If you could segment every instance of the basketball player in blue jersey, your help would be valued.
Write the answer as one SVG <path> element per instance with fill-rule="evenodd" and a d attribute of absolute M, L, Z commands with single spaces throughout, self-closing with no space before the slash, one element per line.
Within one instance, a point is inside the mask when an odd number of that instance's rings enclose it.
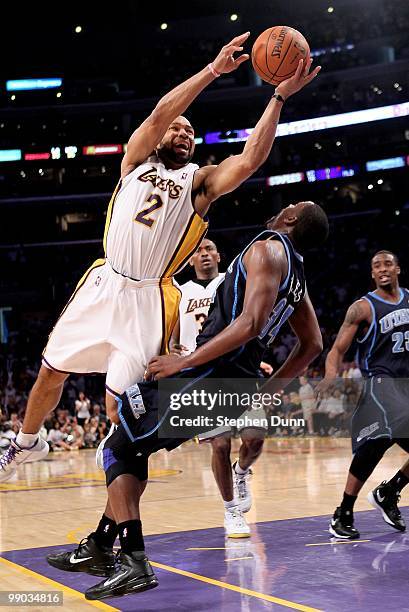
<path fill-rule="evenodd" d="M 121 167 L 121 176 L 108 208 L 104 239 L 105 258 L 96 261 L 84 275 L 53 329 L 43 355 L 43 361 L 38 377 L 30 394 L 22 428 L 0 462 L 0 483 L 10 478 L 22 462 L 39 460 L 48 454 L 48 444 L 37 435 L 45 416 L 57 406 L 62 394 L 64 383 L 70 373 L 106 373 L 106 411 L 112 422 L 118 423 L 116 396 L 142 377 L 149 359 L 154 355 L 167 352 L 169 339 L 177 318 L 180 295 L 171 278 L 182 268 L 196 248 L 208 227 L 204 218 L 212 202 L 237 188 L 264 163 L 271 150 L 282 106 L 285 100 L 305 86 L 318 74 L 320 66 L 310 73 L 311 61 L 300 61 L 295 74 L 278 86 L 258 123 L 249 137 L 241 154 L 229 157 L 218 165 L 200 168 L 191 162 L 195 144 L 193 127 L 182 114 L 201 92 L 218 77 L 235 70 L 250 56 L 241 53 L 249 32 L 235 38 L 221 49 L 214 61 L 163 97 L 150 115 L 131 136 Z"/>
<path fill-rule="evenodd" d="M 265 417 L 264 411 L 247 411 L 245 415 L 249 424 L 245 424 L 237 430 L 242 440 L 237 459 L 232 466 L 230 461 L 232 426 L 223 425 L 212 430 L 198 435 L 198 442 L 210 442 L 212 449 L 212 470 L 224 503 L 225 514 L 224 523 L 226 535 L 231 538 L 250 537 L 250 529 L 243 514 L 251 509 L 252 499 L 249 482 L 252 475 L 251 467 L 261 453 L 263 444 L 263 439 L 267 429 L 259 426 L 255 429 L 251 427 L 251 417 Z M 195 271 L 195 278 L 180 286 L 182 294 L 179 312 L 179 319 L 174 331 L 171 342 L 171 352 L 178 350 L 180 354 L 188 354 L 196 348 L 196 340 L 206 320 L 218 286 L 224 280 L 224 274 L 219 272 L 220 255 L 214 242 L 205 237 L 190 261 Z"/>
<path fill-rule="evenodd" d="M 400 268 L 397 256 L 389 251 L 379 251 L 372 257 L 371 274 L 377 288 L 352 304 L 348 310 L 335 342 L 326 359 L 325 377 L 317 387 L 317 395 L 333 386 L 345 354 L 354 339 L 358 342 L 359 365 L 364 379 L 363 390 L 352 420 L 352 443 L 354 455 L 349 471 L 343 498 L 330 523 L 329 530 L 332 535 L 340 539 L 354 539 L 361 537 L 354 525 L 353 508 L 359 492 L 387 450 L 396 443 L 409 454 L 409 420 L 408 405 L 409 389 L 408 385 L 409 371 L 409 291 L 399 287 Z M 369 502 L 382 513 L 384 521 L 401 532 L 407 528 L 397 506 L 401 491 L 409 481 L 409 462 L 407 462 L 389 482 L 384 482 L 367 495 Z"/>
<path fill-rule="evenodd" d="M 288 320 L 299 340 L 286 362 L 266 384 L 266 391 L 273 393 L 281 390 L 284 378 L 288 382 L 300 374 L 322 350 L 321 332 L 306 289 L 302 253 L 309 248 L 318 246 L 326 239 L 328 232 L 328 221 L 323 209 L 311 202 L 301 202 L 293 206 L 289 206 L 268 223 L 267 230 L 255 238 L 229 266 L 223 283 L 219 285 L 211 310 L 197 341 L 197 350 L 186 356 L 169 355 L 152 359 L 147 373 L 155 378 L 174 377 L 174 383 L 185 391 L 202 378 L 207 377 L 236 379 L 251 378 L 255 390 L 260 362 L 267 345 L 272 343 L 281 326 Z M 102 599 L 153 588 L 159 584 L 145 554 L 139 510 L 139 501 L 146 485 L 149 455 L 162 448 L 170 450 L 180 445 L 187 438 L 161 437 L 158 431 L 160 423 L 158 412 L 159 395 L 156 382 L 136 383 L 118 398 L 121 424 L 107 440 L 103 453 L 110 508 L 117 523 L 121 548 L 119 562 L 113 574 L 86 592 L 87 599 Z M 96 564 L 102 565 L 100 552 L 89 548 L 86 540 L 74 551 L 64 552 L 48 557 L 49 564 L 72 572 L 73 560 L 80 571 L 92 571 Z M 166 401 L 166 415 L 170 406 Z M 194 416 L 194 411 L 188 411 L 189 416 Z"/>

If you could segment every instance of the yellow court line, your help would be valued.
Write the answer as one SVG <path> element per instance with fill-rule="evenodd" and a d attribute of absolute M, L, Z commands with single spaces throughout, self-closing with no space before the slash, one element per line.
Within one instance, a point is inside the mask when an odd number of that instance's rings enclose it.
<path fill-rule="evenodd" d="M 57 588 L 68 595 L 81 599 L 85 603 L 105 611 L 120 612 L 118 609 L 99 601 L 85 600 L 84 594 L 65 585 L 40 574 L 2 557 L 0 557 L 0 562 L 18 571 L 23 574 L 34 578 L 43 583 Z"/>
<path fill-rule="evenodd" d="M 369 542 L 372 540 L 366 539 L 362 540 L 354 540 L 342 541 L 342 540 L 331 542 L 317 543 L 305 544 L 306 547 L 321 546 L 329 545 L 348 544 L 352 544 Z"/>
<path fill-rule="evenodd" d="M 241 560 L 250 559 L 254 559 L 254 557 L 250 556 L 244 556 L 246 557 L 242 557 L 227 559 L 225 559 L 225 562 L 229 562 Z"/>
<path fill-rule="evenodd" d="M 79 540 L 76 534 L 79 532 L 84 533 L 91 528 L 92 530 L 93 525 L 90 523 L 84 523 L 78 527 L 68 532 L 66 536 L 68 543 L 73 544 L 79 544 L 81 537 Z"/>
<path fill-rule="evenodd" d="M 262 593 L 234 585 L 194 573 L 157 562 L 150 561 L 151 565 L 164 570 L 201 581 L 210 584 L 246 595 L 274 603 L 303 612 L 323 612 L 318 609 L 314 608 Z"/>

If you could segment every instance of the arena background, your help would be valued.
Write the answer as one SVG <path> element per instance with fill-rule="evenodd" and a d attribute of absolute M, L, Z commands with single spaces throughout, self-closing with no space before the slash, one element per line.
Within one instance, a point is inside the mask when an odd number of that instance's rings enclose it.
<path fill-rule="evenodd" d="M 394 250 L 401 256 L 404 282 L 408 227 L 409 101 L 409 5 L 395 0 L 359 0 L 359 12 L 354 0 L 301 2 L 236 1 L 159 4 L 154 12 L 148 3 L 126 1 L 109 13 L 97 3 L 69 2 L 58 15 L 54 4 L 25 4 L 22 19 L 19 5 L 8 6 L 9 18 L 1 21 L 0 140 L 0 223 L 1 403 L 10 375 L 17 394 L 18 411 L 22 410 L 49 330 L 85 269 L 99 255 L 107 205 L 118 178 L 122 149 L 133 129 L 148 115 L 159 96 L 207 63 L 228 39 L 248 28 L 252 32 L 248 49 L 259 33 L 272 23 L 287 23 L 303 32 L 310 41 L 315 63 L 324 67 L 315 82 L 284 105 L 281 123 L 396 105 L 382 113 L 393 118 L 351 125 L 353 116 L 345 118 L 343 127 L 313 131 L 311 121 L 300 127 L 302 133 L 279 137 L 267 162 L 240 190 L 220 199 L 210 214 L 210 237 L 216 241 L 222 256 L 222 270 L 271 215 L 284 204 L 304 199 L 322 203 L 331 220 L 331 234 L 326 249 L 310 253 L 306 259 L 309 290 L 323 327 L 326 350 L 350 302 L 370 287 L 368 266 L 372 252 L 381 248 Z M 240 131 L 253 126 L 274 89 L 259 81 L 249 61 L 240 70 L 213 82 L 192 106 L 188 114 L 200 139 L 195 156 L 199 164 L 214 163 L 243 148 Z M 21 90 L 9 80 L 40 78 L 62 80 L 60 85 L 45 89 Z M 276 348 L 270 362 L 282 361 L 286 351 Z M 100 384 L 89 378 L 85 389 L 92 394 Z M 187 268 L 177 280 L 186 280 L 192 272 Z"/>
<path fill-rule="evenodd" d="M 322 375 L 325 357 L 350 302 L 371 288 L 369 261 L 377 249 L 392 249 L 402 261 L 401 285 L 408 286 L 407 255 L 409 220 L 409 2 L 402 0 L 224 0 L 154 3 L 125 0 L 114 5 L 74 1 L 67 3 L 9 3 L 0 24 L 0 412 L 0 443 L 4 450 L 18 429 L 40 362 L 41 352 L 54 322 L 84 271 L 102 252 L 102 236 L 108 202 L 118 180 L 125 143 L 136 126 L 149 114 L 159 97 L 212 60 L 220 47 L 236 35 L 251 30 L 247 51 L 261 31 L 272 25 L 285 24 L 299 29 L 310 42 L 314 63 L 323 65 L 319 78 L 284 105 L 279 136 L 265 165 L 232 195 L 221 198 L 210 212 L 210 235 L 221 252 L 223 272 L 236 254 L 284 204 L 310 199 L 322 205 L 330 218 L 331 233 L 325 248 L 308 253 L 306 261 L 309 292 L 316 308 L 324 338 L 324 351 L 308 372 L 313 378 Z M 219 161 L 243 148 L 246 129 L 253 127 L 274 90 L 260 81 L 248 62 L 235 72 L 214 81 L 187 112 L 197 134 L 195 161 L 201 165 Z M 106 431 L 103 377 L 74 377 L 67 384 L 56 415 L 61 425 L 69 428 L 81 390 L 90 401 L 90 416 L 96 419 L 79 446 L 95 446 Z M 349 444 L 345 443 L 327 456 L 337 475 L 337 488 L 329 502 L 313 501 L 305 512 L 308 516 L 330 512 L 340 494 L 350 456 Z M 291 350 L 293 339 L 287 327 L 266 358 L 275 369 Z M 318 452 L 318 473 L 330 464 L 320 447 L 305 441 L 294 453 Z M 274 508 L 274 519 L 305 515 L 298 509 Z M 353 346 L 339 375 L 354 377 Z M 346 603 L 344 610 L 378 609 L 375 594 L 371 604 Z M 284 471 L 289 450 L 281 446 L 274 457 Z M 8 518 L 3 533 L 12 538 L 20 523 Z M 288 401 L 294 414 L 300 408 L 296 388 Z M 346 430 L 347 409 L 332 433 Z M 58 534 L 38 546 L 65 542 Z M 193 275 L 189 267 L 176 279 L 181 283 Z M 147 533 L 163 533 L 155 526 L 147 519 Z M 160 512 L 164 532 L 174 528 Z M 336 603 L 324 600 L 325 610 L 337 610 Z M 348 557 L 340 572 L 351 572 Z M 37 518 L 43 529 L 48 528 L 47 519 Z M 56 532 L 58 520 L 53 517 L 51 532 Z M 48 431 L 54 426 L 52 417 L 45 423 Z M 290 529 L 281 533 L 283 547 Z M 102 482 L 98 511 L 103 507 Z M 270 519 L 266 504 L 262 520 Z M 260 466 L 260 476 L 272 474 Z M 76 486 L 86 486 L 80 474 Z M 34 554 L 27 567 L 38 563 Z M 328 563 L 322 558 L 323 577 Z M 200 516 L 199 500 L 193 510 Z M 305 533 L 305 523 L 299 524 L 300 533 Z M 315 522 L 320 534 L 326 528 Z M 395 609 L 407 609 L 401 601 Z M 95 517 L 86 516 L 92 527 Z M 306 433 L 286 431 L 285 435 Z M 328 590 L 334 591 L 329 577 Z"/>

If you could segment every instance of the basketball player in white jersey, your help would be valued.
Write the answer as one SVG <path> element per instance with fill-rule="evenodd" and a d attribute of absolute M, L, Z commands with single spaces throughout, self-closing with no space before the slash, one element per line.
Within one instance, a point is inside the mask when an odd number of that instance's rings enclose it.
<path fill-rule="evenodd" d="M 172 352 L 189 353 L 194 351 L 196 347 L 196 337 L 200 332 L 206 319 L 217 288 L 224 278 L 224 273 L 219 273 L 218 266 L 220 259 L 220 255 L 214 242 L 205 237 L 188 263 L 194 268 L 196 278 L 187 282 L 180 286 L 181 298 L 179 309 L 179 317 L 173 332 L 170 345 Z"/>

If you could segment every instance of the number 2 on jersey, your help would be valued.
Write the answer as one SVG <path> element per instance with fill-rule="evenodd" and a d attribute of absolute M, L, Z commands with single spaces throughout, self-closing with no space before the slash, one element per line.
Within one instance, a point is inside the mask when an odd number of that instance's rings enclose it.
<path fill-rule="evenodd" d="M 158 194 L 152 193 L 146 201 L 145 204 L 151 204 L 149 207 L 145 208 L 137 214 L 134 221 L 141 223 L 145 225 L 150 229 L 156 220 L 147 217 L 154 211 L 161 208 L 163 206 L 163 202 L 161 198 Z"/>

